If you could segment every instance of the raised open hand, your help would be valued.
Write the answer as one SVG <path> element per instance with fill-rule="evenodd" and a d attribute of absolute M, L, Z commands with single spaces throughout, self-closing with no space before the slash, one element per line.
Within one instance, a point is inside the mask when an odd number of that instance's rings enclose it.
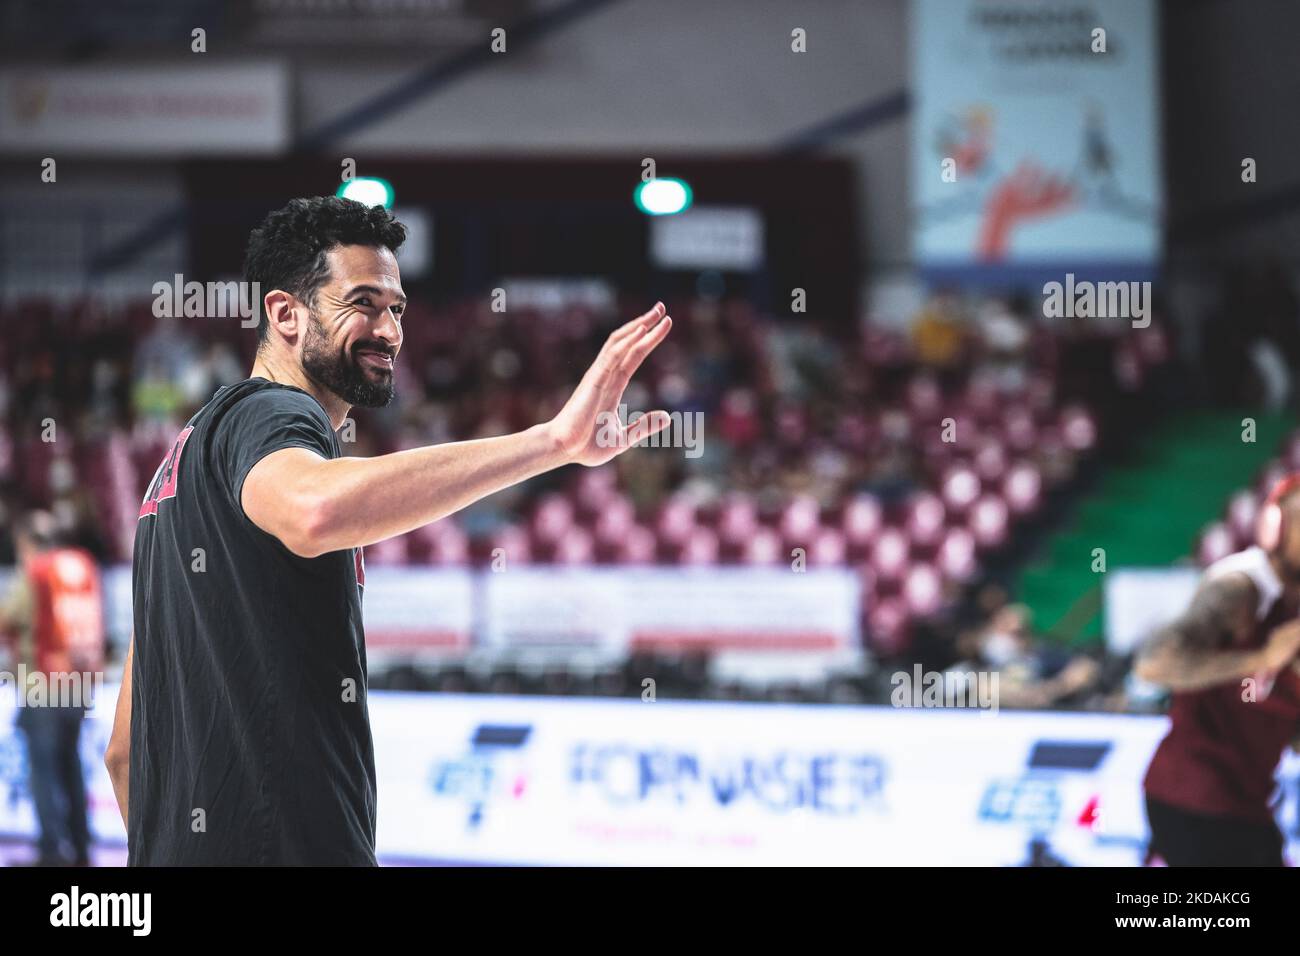
<path fill-rule="evenodd" d="M 660 301 L 652 309 L 613 332 L 565 405 L 548 426 L 569 461 L 589 466 L 604 464 L 628 448 L 666 428 L 671 422 L 666 411 L 652 411 L 627 426 L 618 418 L 619 405 L 630 379 L 649 353 L 666 337 L 673 323 Z"/>

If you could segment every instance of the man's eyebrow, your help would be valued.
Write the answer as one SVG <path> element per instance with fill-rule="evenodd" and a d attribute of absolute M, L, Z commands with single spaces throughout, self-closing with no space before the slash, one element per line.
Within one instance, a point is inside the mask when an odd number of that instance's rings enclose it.
<path fill-rule="evenodd" d="M 368 293 L 381 297 L 387 294 L 386 290 L 370 285 L 363 284 L 353 287 L 344 294 L 343 298 L 349 299 L 361 293 Z M 408 301 L 405 294 L 399 292 L 396 295 L 397 300 L 404 304 Z"/>

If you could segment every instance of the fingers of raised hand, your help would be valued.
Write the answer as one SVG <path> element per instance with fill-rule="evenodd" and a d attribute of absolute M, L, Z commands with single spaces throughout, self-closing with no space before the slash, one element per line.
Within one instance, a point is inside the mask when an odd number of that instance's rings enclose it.
<path fill-rule="evenodd" d="M 671 423 L 670 415 L 665 411 L 657 410 L 646 414 L 640 417 L 628 427 L 625 434 L 623 448 L 631 447 L 667 428 Z"/>
<path fill-rule="evenodd" d="M 641 335 L 631 340 L 623 357 L 623 369 L 628 376 L 640 365 L 647 355 L 663 341 L 672 327 L 672 321 L 671 317 L 664 315 L 655 325 L 647 327 Z"/>
<path fill-rule="evenodd" d="M 647 329 L 652 328 L 666 315 L 666 308 L 663 302 L 657 302 L 650 310 L 625 324 L 614 331 L 610 336 L 607 342 L 607 347 L 617 347 L 625 344 Z"/>

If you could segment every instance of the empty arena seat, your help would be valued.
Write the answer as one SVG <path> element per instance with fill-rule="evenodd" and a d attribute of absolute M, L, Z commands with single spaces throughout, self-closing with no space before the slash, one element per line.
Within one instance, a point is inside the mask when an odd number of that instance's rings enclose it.
<path fill-rule="evenodd" d="M 526 529 L 517 525 L 509 525 L 499 529 L 489 537 L 490 547 L 486 556 L 487 560 L 501 562 L 507 567 L 513 564 L 529 564 L 532 560 L 532 547 L 530 535 Z"/>
<path fill-rule="evenodd" d="M 847 561 L 848 549 L 844 534 L 836 528 L 821 527 L 815 533 L 807 550 L 807 558 L 809 567 L 832 567 L 841 566 Z"/>
<path fill-rule="evenodd" d="M 819 527 L 820 521 L 820 503 L 810 495 L 796 495 L 788 501 L 783 509 L 778 522 L 778 529 L 782 535 L 787 548 L 798 547 L 807 548 L 812 537 Z"/>
<path fill-rule="evenodd" d="M 434 525 L 443 526 L 432 542 L 430 557 L 432 563 L 442 566 L 455 566 L 469 564 L 470 552 L 468 537 L 458 524 L 451 520 L 445 518 Z"/>
<path fill-rule="evenodd" d="M 547 494 L 539 501 L 533 514 L 532 533 L 537 540 L 549 545 L 555 544 L 574 524 L 575 512 L 572 502 L 562 494 L 553 492 Z"/>
<path fill-rule="evenodd" d="M 366 546 L 365 551 L 365 560 L 370 565 L 402 565 L 408 563 L 408 543 L 405 536 L 397 536 Z"/>
<path fill-rule="evenodd" d="M 1097 425 L 1092 415 L 1084 406 L 1072 405 L 1062 409 L 1059 419 L 1059 425 L 1064 445 L 1077 453 L 1090 450 L 1095 446 L 1097 439 Z"/>
<path fill-rule="evenodd" d="M 637 525 L 629 529 L 619 544 L 615 559 L 620 564 L 634 565 L 651 564 L 657 560 L 657 540 L 653 532 L 645 527 Z"/>
<path fill-rule="evenodd" d="M 693 528 L 679 549 L 677 559 L 680 564 L 691 566 L 706 566 L 718 564 L 720 555 L 720 544 L 718 536 L 712 529 L 697 526 Z"/>
<path fill-rule="evenodd" d="M 986 493 L 980 497 L 971 509 L 968 526 L 978 547 L 985 550 L 998 547 L 1005 543 L 1009 534 L 1009 512 L 1006 502 L 999 496 Z"/>
<path fill-rule="evenodd" d="M 972 463 L 977 475 L 983 482 L 1000 483 L 1009 467 L 1010 459 L 1005 444 L 998 438 L 989 436 L 979 440 Z"/>
<path fill-rule="evenodd" d="M 981 484 L 979 476 L 972 466 L 962 463 L 949 466 L 941 480 L 941 495 L 944 506 L 950 516 L 964 516 L 981 494 Z"/>
<path fill-rule="evenodd" d="M 608 466 L 589 469 L 584 469 L 575 483 L 573 496 L 578 512 L 585 514 L 599 514 L 618 493 L 617 488 L 618 480 L 616 471 Z"/>
<path fill-rule="evenodd" d="M 948 527 L 936 556 L 936 566 L 947 580 L 963 583 L 971 579 L 978 569 L 975 538 L 971 531 L 965 527 Z"/>
<path fill-rule="evenodd" d="M 1031 462 L 1021 461 L 1012 466 L 1005 477 L 1002 487 L 1003 496 L 1011 512 L 1017 516 L 1027 514 L 1037 509 L 1041 503 L 1042 489 L 1042 476 L 1038 467 Z"/>
<path fill-rule="evenodd" d="M 563 533 L 555 543 L 553 559 L 556 564 L 567 566 L 584 566 L 593 563 L 595 559 L 595 549 L 593 537 L 586 529 L 579 527 L 571 527 Z"/>
<path fill-rule="evenodd" d="M 868 639 L 871 646 L 877 653 L 887 657 L 902 653 L 907 648 L 909 616 L 904 599 L 897 597 L 888 597 L 878 601 L 867 610 Z"/>
<path fill-rule="evenodd" d="M 924 549 L 936 548 L 945 530 L 946 509 L 940 497 L 927 491 L 914 494 L 907 503 L 904 524 L 907 535 L 912 545 Z"/>
<path fill-rule="evenodd" d="M 629 500 L 616 493 L 605 502 L 596 517 L 593 530 L 598 543 L 602 545 L 618 544 L 636 522 L 635 508 Z"/>
<path fill-rule="evenodd" d="M 661 541 L 672 546 L 682 546 L 696 527 L 696 508 L 692 503 L 680 496 L 675 496 L 668 499 L 661 508 L 655 522 L 655 530 Z"/>
<path fill-rule="evenodd" d="M 932 565 L 927 563 L 916 563 L 908 569 L 903 579 L 902 596 L 910 615 L 920 617 L 931 616 L 941 608 L 944 602 L 942 574 Z"/>
<path fill-rule="evenodd" d="M 754 533 L 744 547 L 742 554 L 742 562 L 749 565 L 771 565 L 782 563 L 786 557 L 779 534 L 771 528 L 759 527 Z"/>
<path fill-rule="evenodd" d="M 911 553 L 908 537 L 896 527 L 886 527 L 876 538 L 870 551 L 869 564 L 878 581 L 900 581 L 906 572 Z"/>
<path fill-rule="evenodd" d="M 740 545 L 750 538 L 759 525 L 757 506 L 752 497 L 744 493 L 735 492 L 725 495 L 717 511 L 716 528 L 724 545 Z"/>

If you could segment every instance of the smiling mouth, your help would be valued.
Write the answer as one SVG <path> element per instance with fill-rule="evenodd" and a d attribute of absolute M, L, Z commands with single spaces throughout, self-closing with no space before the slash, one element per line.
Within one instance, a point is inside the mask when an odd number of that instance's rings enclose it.
<path fill-rule="evenodd" d="M 371 351 L 361 351 L 357 353 L 359 363 L 369 367 L 384 371 L 391 372 L 394 368 L 392 355 L 386 353 Z"/>

